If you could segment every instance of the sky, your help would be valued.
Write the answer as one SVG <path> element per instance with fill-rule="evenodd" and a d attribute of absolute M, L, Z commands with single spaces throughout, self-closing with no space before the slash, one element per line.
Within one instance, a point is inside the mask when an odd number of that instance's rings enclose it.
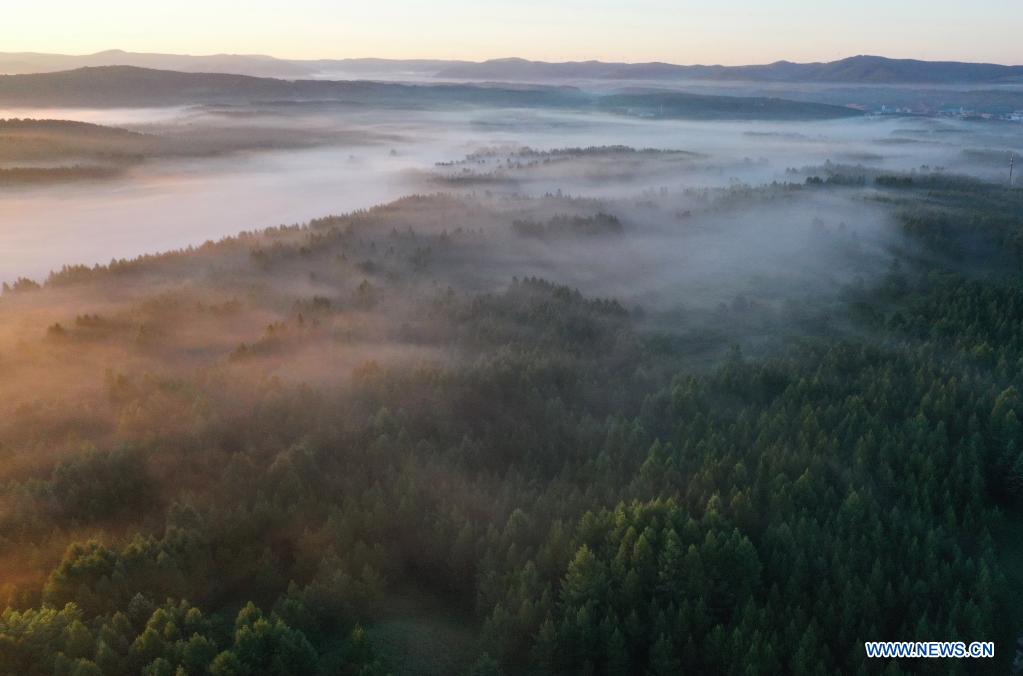
<path fill-rule="evenodd" d="M 605 60 L 639 62 L 747 64 L 779 60 L 826 61 L 864 53 L 903 58 L 937 59 L 1023 64 L 1023 0 L 767 0 L 305 0 L 271 1 L 184 0 L 146 2 L 139 0 L 53 0 L 17 3 L 4 10 L 0 30 L 0 50 L 82 54 L 111 49 L 174 53 L 260 53 L 285 58 L 341 58 L 352 57 L 482 59 L 516 56 L 539 60 Z"/>

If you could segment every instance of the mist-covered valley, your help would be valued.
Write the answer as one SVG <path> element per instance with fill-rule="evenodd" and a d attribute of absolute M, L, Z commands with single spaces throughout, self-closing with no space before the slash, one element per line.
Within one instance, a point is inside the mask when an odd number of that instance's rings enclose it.
<path fill-rule="evenodd" d="M 363 209 L 412 193 L 497 189 L 534 196 L 558 191 L 571 196 L 637 198 L 646 191 L 682 191 L 742 184 L 754 187 L 773 182 L 801 182 L 809 171 L 826 163 L 899 171 L 948 171 L 997 181 L 1006 175 L 1009 153 L 1023 146 L 1013 128 L 989 124 L 909 118 L 795 122 L 722 122 L 650 120 L 532 109 L 408 110 L 367 110 L 342 104 L 293 104 L 127 109 L 8 109 L 1 116 L 12 120 L 0 132 L 0 249 L 5 278 L 41 277 L 64 264 L 92 264 L 191 245 L 248 230 Z M 464 158 L 513 149 L 549 150 L 617 145 L 693 153 L 691 161 L 644 163 L 644 168 L 595 157 L 523 169 L 504 168 L 499 177 Z M 18 118 L 33 120 L 65 119 L 99 125 L 96 129 L 38 129 L 12 127 Z M 440 170 L 442 166 L 458 167 L 460 174 Z"/>
<path fill-rule="evenodd" d="M 1001 647 L 990 673 L 1008 666 L 1023 622 L 1017 549 L 1023 482 L 1022 429 L 1023 191 L 1009 183 L 1010 158 L 1023 150 L 1017 124 L 908 115 L 879 117 L 773 104 L 757 117 L 760 99 L 614 106 L 578 105 L 575 92 L 388 90 L 384 99 L 281 100 L 269 98 L 137 107 L 14 107 L 0 114 L 0 674 L 472 674 L 881 673 L 916 672 L 915 661 L 863 662 L 863 642 L 888 637 L 991 639 Z"/>

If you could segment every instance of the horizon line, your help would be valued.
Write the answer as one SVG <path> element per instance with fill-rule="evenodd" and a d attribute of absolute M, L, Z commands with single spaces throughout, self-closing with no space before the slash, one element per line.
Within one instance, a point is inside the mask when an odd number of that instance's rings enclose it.
<path fill-rule="evenodd" d="M 84 53 L 73 53 L 38 51 L 0 51 L 0 55 L 24 55 L 83 58 L 115 53 L 135 55 L 205 58 L 223 57 L 258 58 L 286 62 L 311 63 L 322 61 L 378 61 L 401 62 L 431 61 L 479 64 L 506 61 L 518 61 L 537 64 L 553 64 L 558 65 L 595 63 L 613 65 L 663 65 L 681 67 L 738 68 L 784 64 L 804 65 L 829 64 L 853 59 L 866 58 L 927 63 L 945 63 L 1013 67 L 1021 67 L 1023 63 L 1015 64 L 990 61 L 966 61 L 958 59 L 930 59 L 907 57 L 893 57 L 876 54 L 860 53 L 830 60 L 796 61 L 784 58 L 760 62 L 752 62 L 729 65 L 721 63 L 699 62 L 682 63 L 662 60 L 629 61 L 621 60 L 605 60 L 598 58 L 555 60 L 533 59 L 514 55 L 481 59 L 470 59 L 447 57 L 330 56 L 294 58 L 259 52 L 223 52 L 201 53 L 126 50 L 117 47 Z"/>

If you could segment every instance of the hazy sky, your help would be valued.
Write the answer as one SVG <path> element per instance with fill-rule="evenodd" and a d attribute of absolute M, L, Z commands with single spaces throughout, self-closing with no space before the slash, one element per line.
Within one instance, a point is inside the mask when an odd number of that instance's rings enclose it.
<path fill-rule="evenodd" d="M 137 0 L 53 0 L 12 3 L 0 23 L 0 51 L 87 53 L 113 48 L 181 53 L 261 53 L 294 58 L 379 56 L 478 59 L 512 56 L 549 60 L 587 59 L 739 64 L 779 60 L 831 60 L 862 53 L 930 59 L 949 59 L 1023 64 L 1023 0 L 770 0 L 311 0 L 265 1 L 183 0 L 146 2 Z"/>

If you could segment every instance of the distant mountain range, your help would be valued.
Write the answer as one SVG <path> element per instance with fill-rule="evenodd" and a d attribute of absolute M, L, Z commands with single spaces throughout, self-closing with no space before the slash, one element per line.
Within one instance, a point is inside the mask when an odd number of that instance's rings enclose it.
<path fill-rule="evenodd" d="M 881 84 L 933 84 L 1023 82 L 1023 66 L 954 62 L 934 62 L 873 56 L 857 56 L 826 63 L 796 63 L 781 61 L 765 65 L 737 66 L 686 66 L 663 63 L 607 63 L 596 61 L 558 63 L 540 62 L 514 58 L 453 65 L 438 72 L 436 76 L 451 79 L 473 79 L 542 81 L 564 79 L 628 80 L 719 80 L 765 82 L 815 82 Z"/>
<path fill-rule="evenodd" d="M 203 56 L 128 52 L 120 50 L 109 50 L 88 55 L 67 55 L 36 53 L 0 53 L 0 74 L 25 74 L 63 71 L 86 67 L 115 66 L 129 66 L 197 73 L 221 73 L 291 79 L 309 79 L 345 73 L 354 75 L 398 77 L 405 75 L 413 77 L 431 77 L 443 69 L 465 65 L 470 62 L 446 60 L 398 60 L 367 58 L 351 59 L 289 60 L 261 55 L 245 55 L 219 54 Z"/>
<path fill-rule="evenodd" d="M 66 55 L 24 52 L 20 53 L 0 53 L 0 74 L 20 74 L 54 72 L 89 67 L 122 65 L 192 72 L 215 72 L 275 77 L 305 77 L 310 74 L 306 69 L 289 61 L 267 56 L 251 55 L 230 55 L 224 54 L 201 56 L 125 52 L 121 50 L 110 50 L 88 55 Z"/>
<path fill-rule="evenodd" d="M 83 67 L 124 65 L 184 72 L 223 73 L 291 79 L 355 77 L 374 79 L 427 79 L 544 82 L 591 80 L 606 81 L 742 81 L 772 83 L 915 84 L 978 84 L 1023 83 L 1023 66 L 945 61 L 925 61 L 861 55 L 827 63 L 796 63 L 781 61 L 770 64 L 741 66 L 699 65 L 678 65 L 666 63 L 620 63 L 592 61 L 554 63 L 513 58 L 482 61 L 355 59 L 288 60 L 266 56 L 221 54 L 202 56 L 142 53 L 110 50 L 83 56 L 30 53 L 0 53 L 0 73 L 15 74 L 61 71 Z"/>
<path fill-rule="evenodd" d="M 555 108 L 580 112 L 595 111 L 654 118 L 803 120 L 836 118 L 860 115 L 858 111 L 834 105 L 766 97 L 700 95 L 679 92 L 651 91 L 595 93 L 568 86 L 446 83 L 409 84 L 365 81 L 291 80 L 213 73 L 190 73 L 125 66 L 106 66 L 37 74 L 0 75 L 0 106 L 21 107 L 107 107 L 130 106 L 142 107 L 199 104 L 242 105 L 254 104 L 273 105 L 354 105 L 399 108 L 445 107 L 473 105 L 508 108 Z"/>

